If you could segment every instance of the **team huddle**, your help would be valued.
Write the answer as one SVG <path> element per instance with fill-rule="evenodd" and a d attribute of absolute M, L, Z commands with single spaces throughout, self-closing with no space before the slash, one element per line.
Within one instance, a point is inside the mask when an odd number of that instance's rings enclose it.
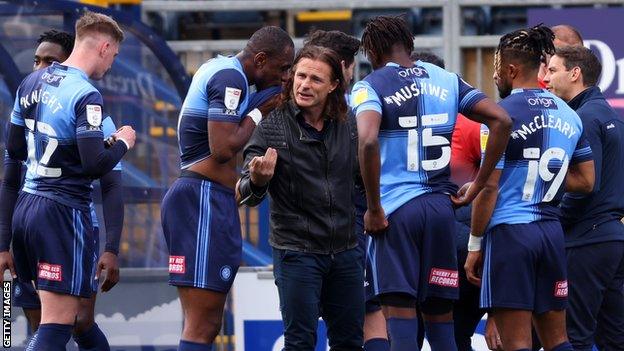
<path fill-rule="evenodd" d="M 602 65 L 573 28 L 536 26 L 503 35 L 496 50 L 494 79 L 502 100 L 498 103 L 445 68 L 436 55 L 414 52 L 413 35 L 402 17 L 379 16 L 368 23 L 360 40 L 339 31 L 314 31 L 297 52 L 290 36 L 279 27 L 265 27 L 255 32 L 238 55 L 207 60 L 195 74 L 179 114 L 180 174 L 164 196 L 161 209 L 163 231 L 169 251 L 169 281 L 178 291 L 185 320 L 178 350 L 210 351 L 220 329 L 225 302 L 241 262 L 242 246 L 238 205 L 254 206 L 270 197 L 270 242 L 273 252 L 273 268 L 284 326 L 284 350 L 315 350 L 319 316 L 326 322 L 330 350 L 405 351 L 420 350 L 425 336 L 432 350 L 472 350 L 470 341 L 481 318 L 487 312 L 486 341 L 491 350 L 624 350 L 624 195 L 618 182 L 624 170 L 624 125 L 596 86 Z M 16 305 L 23 308 L 33 333 L 26 350 L 64 350 L 72 335 L 80 350 L 111 350 L 105 336 L 94 321 L 95 296 L 101 279 L 102 291 L 110 290 L 118 281 L 117 255 L 123 222 L 120 159 L 134 146 L 135 132 L 129 125 L 116 129 L 90 79 L 101 79 L 111 66 L 125 35 L 109 16 L 87 12 L 76 22 L 76 36 L 52 31 L 40 38 L 33 71 L 19 85 L 8 131 L 4 178 L 0 194 L 0 270 L 12 272 Z M 91 198 L 95 178 L 101 183 L 106 233 L 105 251 L 100 256 L 98 222 Z M 356 55 L 361 49 L 374 71 L 352 86 Z M 242 171 L 236 167 L 239 151 L 243 153 Z"/>

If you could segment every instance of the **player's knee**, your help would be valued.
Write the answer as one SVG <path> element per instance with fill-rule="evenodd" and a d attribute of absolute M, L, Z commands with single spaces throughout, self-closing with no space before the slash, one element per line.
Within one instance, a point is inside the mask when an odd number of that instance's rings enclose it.
<path fill-rule="evenodd" d="M 90 330 L 95 323 L 94 316 L 93 312 L 83 311 L 79 311 L 78 316 L 77 314 L 76 321 L 74 327 L 73 334 L 81 334 L 85 333 Z"/>
<path fill-rule="evenodd" d="M 208 342 L 212 342 L 216 337 L 218 335 L 221 328 L 221 318 L 206 318 L 200 319 L 192 318 L 194 319 L 185 318 L 185 322 L 183 334 L 186 336 L 192 337 L 192 340 L 205 340 Z"/>
<path fill-rule="evenodd" d="M 379 295 L 379 300 L 382 306 L 386 306 L 402 308 L 416 308 L 417 300 L 412 296 L 408 294 L 404 293 L 390 293 L 386 294 Z"/>
<path fill-rule="evenodd" d="M 420 309 L 423 314 L 430 315 L 441 315 L 446 314 L 452 312 L 453 308 L 453 301 L 449 299 L 434 297 L 430 297 L 421 302 Z"/>

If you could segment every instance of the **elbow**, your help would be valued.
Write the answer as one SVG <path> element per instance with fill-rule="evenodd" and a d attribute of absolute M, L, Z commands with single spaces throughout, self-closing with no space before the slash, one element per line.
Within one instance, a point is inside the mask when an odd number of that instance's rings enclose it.
<path fill-rule="evenodd" d="M 378 147 L 378 142 L 376 138 L 364 138 L 359 140 L 359 147 L 360 151 L 365 153 L 373 150 Z"/>
<path fill-rule="evenodd" d="M 236 154 L 230 151 L 220 150 L 216 150 L 211 153 L 211 156 L 216 162 L 221 164 L 229 162 L 235 155 Z"/>
<path fill-rule="evenodd" d="M 592 179 L 588 179 L 584 181 L 582 185 L 578 192 L 585 193 L 590 193 L 593 191 L 595 183 L 593 177 Z"/>

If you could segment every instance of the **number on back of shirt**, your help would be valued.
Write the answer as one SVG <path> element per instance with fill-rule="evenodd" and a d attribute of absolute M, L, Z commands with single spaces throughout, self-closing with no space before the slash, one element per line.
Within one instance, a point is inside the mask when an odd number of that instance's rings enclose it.
<path fill-rule="evenodd" d="M 424 171 L 435 171 L 447 167 L 450 162 L 451 152 L 450 141 L 444 136 L 433 135 L 433 128 L 423 128 L 421 137 L 419 139 L 418 124 L 419 116 L 398 117 L 399 125 L 404 128 L 411 128 L 408 130 L 407 153 L 407 171 L 418 172 L 421 166 Z M 440 114 L 421 115 L 420 119 L 422 127 L 430 127 L 447 124 L 449 120 L 447 112 Z M 428 160 L 419 158 L 419 145 L 423 145 L 423 148 L 441 146 L 441 156 L 436 159 Z"/>
<path fill-rule="evenodd" d="M 54 152 L 58 146 L 57 134 L 51 125 L 37 120 L 36 124 L 34 119 L 25 119 L 25 123 L 28 130 L 28 136 L 27 140 L 28 144 L 28 171 L 43 177 L 53 178 L 60 177 L 62 173 L 61 168 L 56 168 L 48 167 L 48 164 Z M 42 153 L 38 152 L 39 146 L 35 141 L 35 124 L 36 126 L 37 132 L 47 139 L 47 143 Z M 40 153 L 40 157 L 36 156 Z"/>
<path fill-rule="evenodd" d="M 563 149 L 558 147 L 553 147 L 546 150 L 540 155 L 540 148 L 525 148 L 523 151 L 523 157 L 528 160 L 528 168 L 527 177 L 523 189 L 522 201 L 532 201 L 535 191 L 538 177 L 546 183 L 551 182 L 550 186 L 540 202 L 549 202 L 553 200 L 560 188 L 565 178 L 569 163 L 569 158 Z M 562 162 L 560 169 L 556 174 L 551 172 L 549 168 L 549 163 L 554 160 Z"/>

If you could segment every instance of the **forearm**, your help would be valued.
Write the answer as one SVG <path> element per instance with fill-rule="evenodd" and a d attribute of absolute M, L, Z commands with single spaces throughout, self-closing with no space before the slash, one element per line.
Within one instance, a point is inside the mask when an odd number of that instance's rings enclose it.
<path fill-rule="evenodd" d="M 361 174 L 363 183 L 366 191 L 367 205 L 369 210 L 381 210 L 380 191 L 380 171 L 381 165 L 378 139 L 373 140 L 360 140 L 359 151 L 358 150 Z"/>
<path fill-rule="evenodd" d="M 224 143 L 217 142 L 213 143 L 214 138 L 209 135 L 211 154 L 219 163 L 226 163 L 236 156 L 238 152 L 242 149 L 249 140 L 256 126 L 255 122 L 249 117 L 245 117 L 235 129 L 224 138 Z"/>
<path fill-rule="evenodd" d="M 250 138 L 248 143 L 244 150 L 244 158 L 243 169 L 241 173 L 241 178 L 238 184 L 238 189 L 241 199 L 240 204 L 244 204 L 252 207 L 261 203 L 266 195 L 268 188 L 268 183 L 262 186 L 254 185 L 251 180 L 251 176 L 249 168 L 250 163 L 255 157 L 264 155 L 268 149 L 261 124 L 254 132 Z"/>
<path fill-rule="evenodd" d="M 114 170 L 101 177 L 100 182 L 102 195 L 103 211 L 106 230 L 106 240 L 105 251 L 110 252 L 114 254 L 118 254 L 121 235 L 123 227 L 124 217 L 123 186 L 121 175 L 121 171 Z"/>
<path fill-rule="evenodd" d="M 115 142 L 111 147 L 107 149 L 105 148 L 101 138 L 79 138 L 77 141 L 79 151 L 83 170 L 86 174 L 94 178 L 98 178 L 111 171 L 119 162 L 128 150 L 127 146 L 124 142 L 120 141 Z"/>
<path fill-rule="evenodd" d="M 592 166 L 586 165 L 583 167 L 584 169 L 577 168 L 577 165 L 573 165 L 569 167 L 568 172 L 566 176 L 565 187 L 565 192 L 586 193 L 591 193 L 594 188 L 595 181 L 593 169 L 593 162 L 590 161 L 586 163 Z"/>
<path fill-rule="evenodd" d="M 485 187 L 474 200 L 472 205 L 471 224 L 471 234 L 479 237 L 483 235 L 489 223 L 495 208 L 498 192 L 495 187 Z"/>
<path fill-rule="evenodd" d="M 0 190 L 0 252 L 9 250 L 12 238 L 12 218 L 20 189 L 21 181 L 21 162 L 5 157 L 4 164 L 5 173 Z"/>

